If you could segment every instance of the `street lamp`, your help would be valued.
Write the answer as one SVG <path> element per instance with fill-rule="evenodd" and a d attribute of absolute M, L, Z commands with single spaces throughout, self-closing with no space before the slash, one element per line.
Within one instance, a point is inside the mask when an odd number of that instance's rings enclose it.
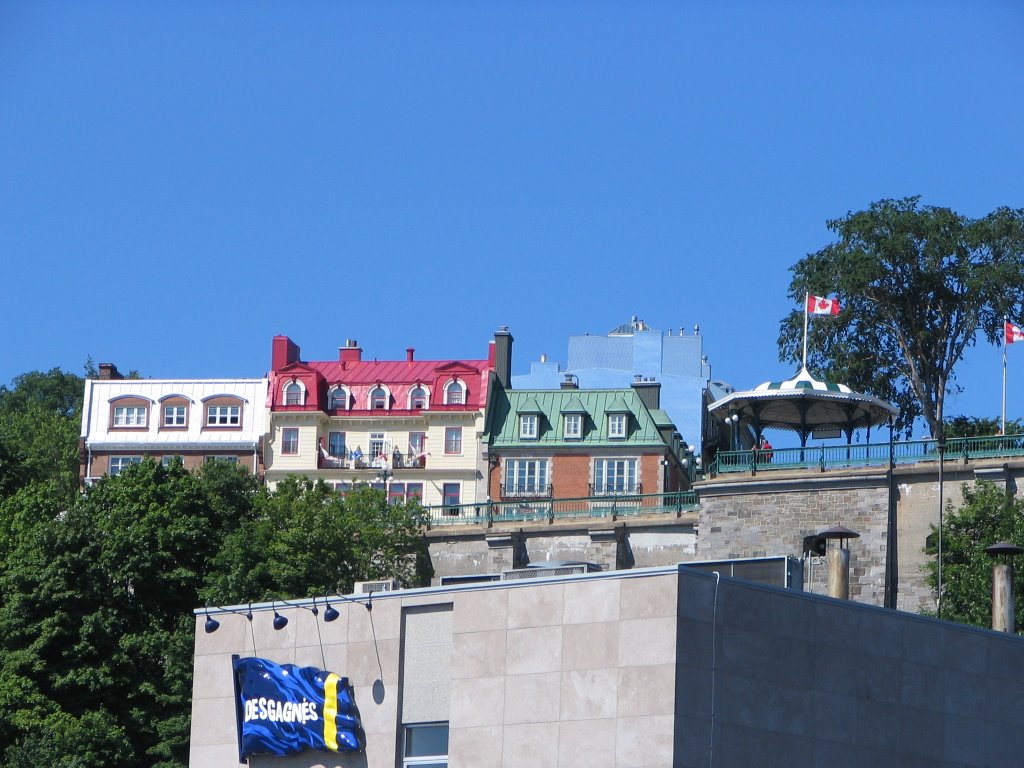
<path fill-rule="evenodd" d="M 942 619 L 943 565 L 943 549 L 942 545 L 943 529 L 944 481 L 944 466 L 945 436 L 941 426 L 937 442 L 938 460 L 938 493 L 939 503 L 938 518 L 939 522 L 937 540 L 937 618 Z"/>
<path fill-rule="evenodd" d="M 730 426 L 730 450 L 732 451 L 737 450 L 736 445 L 736 429 L 739 418 L 738 414 L 734 413 L 725 417 L 725 422 Z"/>

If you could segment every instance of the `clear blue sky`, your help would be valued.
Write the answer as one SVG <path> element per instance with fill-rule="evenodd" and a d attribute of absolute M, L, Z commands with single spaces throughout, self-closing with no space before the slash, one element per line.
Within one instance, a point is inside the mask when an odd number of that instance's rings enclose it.
<path fill-rule="evenodd" d="M 831 240 L 824 222 L 883 198 L 920 194 L 925 202 L 979 217 L 1001 205 L 1024 208 L 1024 4 L 1017 2 L 217 2 L 59 2 L 8 0 L 0 5 L 0 242 L 5 282 L 0 383 L 28 370 L 58 367 L 80 373 L 87 356 L 153 377 L 260 376 L 269 368 L 271 336 L 288 333 L 309 359 L 332 359 L 345 338 L 358 338 L 366 357 L 399 358 L 412 345 L 420 358 L 481 358 L 496 327 L 507 324 L 515 335 L 514 373 L 525 372 L 541 353 L 564 363 L 569 334 L 606 332 L 636 314 L 656 329 L 701 326 L 714 377 L 744 388 L 794 373 L 778 362 L 776 341 L 793 263 Z M 947 414 L 998 415 L 1002 353 L 988 347 L 975 350 L 958 372 L 967 392 L 948 401 Z M 1010 417 L 1024 417 L 1024 349 L 1010 348 Z"/>

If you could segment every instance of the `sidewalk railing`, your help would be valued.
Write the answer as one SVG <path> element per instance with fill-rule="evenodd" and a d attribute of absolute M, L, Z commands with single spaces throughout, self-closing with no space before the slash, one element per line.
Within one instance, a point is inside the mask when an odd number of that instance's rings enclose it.
<path fill-rule="evenodd" d="M 698 499 L 695 490 L 660 494 L 610 495 L 578 498 L 513 501 L 426 507 L 431 527 L 466 525 L 490 526 L 494 524 L 536 522 L 553 523 L 566 520 L 595 518 L 614 519 L 641 515 L 676 514 L 697 509 Z"/>

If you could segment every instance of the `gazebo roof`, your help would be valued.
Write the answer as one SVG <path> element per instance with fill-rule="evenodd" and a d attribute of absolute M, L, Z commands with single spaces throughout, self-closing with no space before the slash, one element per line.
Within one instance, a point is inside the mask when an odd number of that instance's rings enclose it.
<path fill-rule="evenodd" d="M 708 408 L 711 413 L 738 414 L 741 420 L 750 423 L 758 433 L 765 428 L 788 429 L 800 434 L 802 444 L 814 429 L 839 429 L 850 435 L 853 430 L 887 423 L 890 417 L 895 417 L 900 412 L 896 406 L 872 396 L 856 392 L 845 385 L 814 379 L 804 367 L 794 378 L 778 382 L 765 382 L 751 390 L 734 392 L 712 403 Z"/>

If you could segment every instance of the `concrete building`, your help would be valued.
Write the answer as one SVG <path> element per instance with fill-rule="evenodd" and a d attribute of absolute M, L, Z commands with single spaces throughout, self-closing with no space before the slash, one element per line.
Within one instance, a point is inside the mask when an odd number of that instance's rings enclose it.
<path fill-rule="evenodd" d="M 485 474 L 480 442 L 491 379 L 499 370 L 507 385 L 512 336 L 502 329 L 490 344 L 485 358 L 474 360 L 418 361 L 411 347 L 402 361 L 364 360 L 358 342 L 347 340 L 334 361 L 302 361 L 299 347 L 286 336 L 274 337 L 269 385 L 270 424 L 266 450 L 266 479 L 271 487 L 290 474 L 323 480 L 344 493 L 355 484 L 366 483 L 384 490 L 394 502 L 417 498 L 427 505 L 459 505 L 486 497 Z"/>
<path fill-rule="evenodd" d="M 197 610 L 190 767 L 218 768 L 239 763 L 232 654 L 325 669 L 348 678 L 361 719 L 366 749 L 358 753 L 300 752 L 288 757 L 250 756 L 252 768 L 288 768 L 446 766 L 454 768 L 691 768 L 711 766 L 923 766 L 952 768 L 1018 766 L 1024 753 L 1024 733 L 1017 726 L 1017 704 L 1024 689 L 1024 641 L 1019 637 L 675 567 L 379 593 L 357 596 L 329 600 L 339 616 L 328 624 L 323 597 L 314 616 L 311 601 L 259 606 L 211 610 L 217 631 L 206 633 L 207 612 Z M 272 608 L 289 621 L 276 631 Z"/>
<path fill-rule="evenodd" d="M 595 389 L 628 387 L 637 376 L 661 382 L 661 405 L 687 444 L 699 454 L 703 442 L 717 437 L 715 423 L 704 424 L 704 406 L 732 391 L 728 385 L 711 380 L 711 371 L 698 327 L 689 335 L 680 327 L 677 334 L 655 330 L 635 316 L 629 322 L 617 327 L 605 336 L 588 334 L 569 336 L 567 367 L 545 359 L 531 363 L 529 373 L 511 377 L 513 389 L 557 389 L 568 376 L 582 388 Z"/>
<path fill-rule="evenodd" d="M 242 464 L 259 477 L 263 470 L 262 441 L 266 426 L 267 379 L 124 379 L 113 364 L 100 364 L 100 379 L 86 379 L 80 439 L 80 478 L 84 484 L 104 475 L 116 475 L 126 466 L 148 457 L 165 462 L 179 456 L 187 469 L 194 469 L 206 461 L 221 460 Z"/>

